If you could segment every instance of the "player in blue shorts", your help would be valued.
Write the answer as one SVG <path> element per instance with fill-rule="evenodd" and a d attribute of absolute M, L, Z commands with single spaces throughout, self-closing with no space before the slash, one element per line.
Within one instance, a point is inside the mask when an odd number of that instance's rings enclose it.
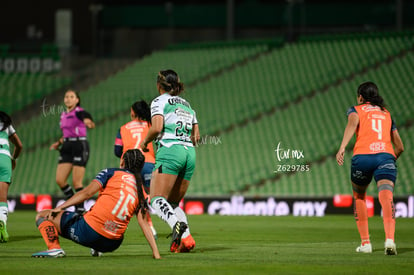
<path fill-rule="evenodd" d="M 379 94 L 377 85 L 372 82 L 364 82 L 357 88 L 357 95 L 358 105 L 351 107 L 348 111 L 348 122 L 346 126 L 341 144 L 336 156 L 337 161 L 339 165 L 343 165 L 344 159 L 345 149 L 355 132 L 356 136 L 356 142 L 354 146 L 353 155 L 351 166 L 351 180 L 355 204 L 355 218 L 360 236 L 361 240 L 361 245 L 356 248 L 356 252 L 368 253 L 372 253 L 372 247 L 369 236 L 367 207 L 365 201 L 366 191 L 372 179 L 376 180 L 378 192 L 378 198 L 383 211 L 383 219 L 385 235 L 385 241 L 384 246 L 386 255 L 397 255 L 396 245 L 394 241 L 395 229 L 395 209 L 393 199 L 393 193 L 397 175 L 396 159 L 401 155 L 404 150 L 403 143 L 389 112 L 385 107 L 384 100 Z"/>
<path fill-rule="evenodd" d="M 55 258 L 65 256 L 65 252 L 61 249 L 58 236 L 64 237 L 82 245 L 92 248 L 94 252 L 112 252 L 120 246 L 131 217 L 136 214 L 139 223 L 156 259 L 160 258 L 156 243 L 149 225 L 145 218 L 148 207 L 144 193 L 140 173 L 144 163 L 144 157 L 139 149 L 126 151 L 120 162 L 120 168 L 109 168 L 102 170 L 88 186 L 70 198 L 66 202 L 54 209 L 41 211 L 36 217 L 36 223 L 49 250 L 34 253 L 31 257 L 51 257 Z M 73 206 L 90 198 L 99 191 L 99 195 L 94 206 L 84 214 L 62 210 L 68 207 Z"/>

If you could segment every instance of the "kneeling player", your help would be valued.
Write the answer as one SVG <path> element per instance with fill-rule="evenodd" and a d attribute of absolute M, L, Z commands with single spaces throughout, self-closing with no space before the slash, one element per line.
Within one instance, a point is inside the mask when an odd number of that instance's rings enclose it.
<path fill-rule="evenodd" d="M 143 190 L 140 173 L 144 163 L 144 157 L 138 148 L 126 152 L 120 162 L 120 168 L 110 168 L 102 170 L 86 188 L 79 192 L 55 209 L 40 211 L 36 217 L 36 223 L 47 245 L 48 250 L 33 254 L 32 257 L 64 257 L 65 253 L 59 243 L 59 235 L 100 252 L 111 252 L 115 250 L 121 245 L 125 231 L 132 216 L 136 213 L 138 221 L 152 250 L 154 258 L 159 259 L 160 255 L 154 237 L 145 217 L 148 207 Z M 99 195 L 95 204 L 92 209 L 83 215 L 76 213 L 62 210 L 91 198 L 99 190 Z"/>

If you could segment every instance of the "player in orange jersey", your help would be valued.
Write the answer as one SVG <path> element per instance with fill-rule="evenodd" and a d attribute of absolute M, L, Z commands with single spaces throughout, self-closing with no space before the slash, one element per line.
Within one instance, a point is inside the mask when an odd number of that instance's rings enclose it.
<path fill-rule="evenodd" d="M 139 224 L 152 250 L 154 258 L 159 259 L 160 255 L 154 238 L 145 217 L 148 206 L 143 189 L 140 174 L 144 161 L 144 157 L 140 150 L 136 149 L 126 151 L 120 162 L 120 168 L 110 168 L 102 170 L 88 186 L 70 198 L 66 202 L 52 210 L 43 210 L 36 215 L 36 223 L 49 250 L 33 253 L 32 257 L 64 257 L 65 253 L 59 243 L 59 235 L 100 252 L 111 252 L 117 249 L 122 243 L 124 234 L 132 216 L 137 213 Z M 62 210 L 90 198 L 99 191 L 99 195 L 94 206 L 88 212 L 83 215 L 76 212 L 62 211 Z"/>
<path fill-rule="evenodd" d="M 130 112 L 131 121 L 120 127 L 115 140 L 114 151 L 115 155 L 120 158 L 128 149 L 140 149 L 139 146 L 146 136 L 150 127 L 151 114 L 149 105 L 143 100 L 135 102 L 131 107 Z M 155 162 L 155 156 L 152 144 L 148 145 L 148 152 L 143 152 L 145 159 L 144 167 L 141 171 L 141 175 L 145 191 L 148 195 L 150 191 L 150 183 Z M 155 239 L 157 239 L 157 232 L 153 226 L 149 210 L 147 213 L 147 219 L 149 223 Z"/>
<path fill-rule="evenodd" d="M 356 133 L 356 139 L 351 166 L 351 178 L 354 198 L 355 202 L 354 206 L 355 218 L 361 239 L 361 245 L 357 247 L 356 252 L 371 253 L 372 249 L 369 236 L 367 207 L 365 200 L 367 188 L 373 176 L 377 184 L 378 194 L 379 201 L 382 207 L 385 236 L 385 255 L 396 255 L 397 253 L 394 239 L 395 229 L 395 210 L 393 200 L 393 191 L 397 176 L 396 160 L 404 150 L 403 143 L 389 112 L 385 107 L 383 98 L 379 95 L 378 88 L 374 82 L 364 82 L 358 87 L 357 96 L 358 105 L 351 107 L 348 111 L 348 121 L 340 147 L 336 155 L 336 160 L 339 165 L 343 165 L 344 161 L 345 148 L 351 139 L 354 133 Z"/>

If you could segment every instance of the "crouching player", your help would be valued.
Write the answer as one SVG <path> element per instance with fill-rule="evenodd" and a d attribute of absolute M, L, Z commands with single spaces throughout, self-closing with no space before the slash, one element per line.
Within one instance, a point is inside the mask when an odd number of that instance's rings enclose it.
<path fill-rule="evenodd" d="M 159 259 L 160 255 L 149 225 L 145 218 L 148 207 L 143 190 L 140 173 L 144 163 L 144 157 L 138 148 L 126 152 L 120 162 L 120 168 L 110 168 L 102 170 L 90 184 L 57 208 L 50 210 L 43 210 L 36 215 L 36 223 L 49 250 L 33 253 L 32 257 L 64 257 L 66 252 L 60 247 L 58 235 L 90 248 L 94 251 L 105 252 L 111 252 L 115 250 L 121 245 L 125 231 L 132 216 L 136 214 L 140 226 L 151 248 L 154 259 Z M 93 208 L 83 215 L 75 212 L 63 211 L 63 209 L 80 203 L 92 197 L 99 191 L 99 195 Z"/>

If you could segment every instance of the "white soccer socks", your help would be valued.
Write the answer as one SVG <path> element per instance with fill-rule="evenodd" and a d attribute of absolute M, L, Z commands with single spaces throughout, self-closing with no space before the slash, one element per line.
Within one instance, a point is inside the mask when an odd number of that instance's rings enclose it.
<path fill-rule="evenodd" d="M 178 221 L 186 223 L 188 225 L 188 222 L 187 217 L 183 210 L 182 211 L 181 207 L 178 206 L 174 208 L 174 212 L 175 212 L 178 219 Z M 189 236 L 190 234 L 190 230 L 188 226 L 187 227 L 187 228 L 185 232 L 183 233 L 182 237 L 183 239 Z"/>
<path fill-rule="evenodd" d="M 3 223 L 7 223 L 8 213 L 8 204 L 5 202 L 0 202 L 0 220 L 3 221 L 5 222 Z"/>
<path fill-rule="evenodd" d="M 164 221 L 169 225 L 171 229 L 173 228 L 178 221 L 178 219 L 174 210 L 170 204 L 169 204 L 165 198 L 161 197 L 156 197 L 151 199 L 151 206 L 156 214 Z"/>

